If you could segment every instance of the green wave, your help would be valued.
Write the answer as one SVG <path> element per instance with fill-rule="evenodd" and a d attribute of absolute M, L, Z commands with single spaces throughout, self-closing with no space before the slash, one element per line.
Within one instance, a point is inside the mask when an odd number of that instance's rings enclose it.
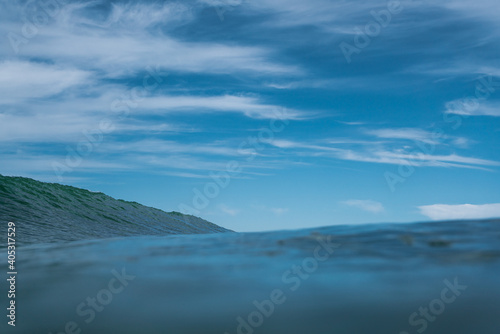
<path fill-rule="evenodd" d="M 187 215 L 177 212 L 165 212 L 161 210 L 145 206 L 138 203 L 115 199 L 102 193 L 54 183 L 46 183 L 23 177 L 8 177 L 0 175 L 0 220 L 4 225 L 11 221 L 16 222 L 17 234 L 16 241 L 18 245 L 67 241 L 137 235 L 160 235 L 228 232 L 228 230 L 195 216 Z M 6 246 L 6 240 L 1 240 L 0 247 Z"/>

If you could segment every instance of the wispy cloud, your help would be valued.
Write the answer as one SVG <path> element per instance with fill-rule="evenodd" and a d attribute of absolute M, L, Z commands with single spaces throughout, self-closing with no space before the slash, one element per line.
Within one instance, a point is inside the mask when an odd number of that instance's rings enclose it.
<path fill-rule="evenodd" d="M 56 84 L 44 77 L 39 83 L 34 83 L 27 80 L 16 87 L 10 95 L 5 97 L 0 101 L 0 105 L 6 102 L 6 108 L 0 111 L 0 141 L 21 142 L 38 141 L 50 142 L 75 141 L 82 136 L 82 132 L 95 130 L 102 119 L 106 118 L 112 120 L 114 127 L 113 134 L 137 134 L 145 131 L 151 134 L 155 133 L 180 132 L 188 133 L 198 131 L 194 125 L 189 126 L 168 122 L 159 123 L 157 119 L 151 118 L 145 116 L 173 115 L 225 114 L 224 113 L 238 114 L 252 119 L 303 120 L 309 117 L 310 113 L 267 103 L 258 97 L 233 96 L 229 95 L 219 96 L 198 96 L 194 95 L 174 96 L 164 96 L 160 95 L 141 98 L 136 107 L 130 111 L 130 116 L 126 119 L 119 119 L 116 112 L 112 112 L 113 101 L 120 97 L 126 96 L 127 90 L 108 87 L 110 91 L 95 95 L 94 88 L 80 88 L 78 98 L 72 93 L 61 96 L 56 100 L 38 101 L 34 98 L 36 94 L 48 96 L 53 94 L 60 93 L 69 86 L 59 88 L 64 80 Z M 9 87 L 7 80 L 0 78 L 0 86 Z M 32 92 L 33 98 L 26 97 Z M 9 93 L 10 87 L 4 90 Z M 54 81 L 60 79 L 55 76 Z"/>
<path fill-rule="evenodd" d="M 201 154 L 219 156 L 231 156 L 235 157 L 239 156 L 246 157 L 246 152 L 242 152 L 238 150 L 238 144 L 226 142 L 209 143 L 199 144 L 200 143 L 187 144 L 179 143 L 175 141 L 171 141 L 155 139 L 146 140 L 131 142 L 105 144 L 104 149 L 108 152 L 113 152 L 117 153 L 124 152 L 135 152 L 165 154 L 165 153 L 174 154 L 180 154 L 180 153 L 196 155 Z"/>
<path fill-rule="evenodd" d="M 115 25 L 123 27 L 138 28 L 145 28 L 161 24 L 167 24 L 167 27 L 174 27 L 185 24 L 195 18 L 192 8 L 188 2 L 184 3 L 176 2 L 166 2 L 162 3 L 112 3 L 109 15 L 105 18 L 101 18 L 94 16 L 81 16 L 75 15 L 77 19 L 83 20 L 79 24 L 90 24 L 100 27 L 109 28 Z"/>
<path fill-rule="evenodd" d="M 92 73 L 70 67 L 65 67 L 40 63 L 21 61 L 6 61 L 0 62 L 0 99 L 2 104 L 10 104 L 22 102 L 27 99 L 32 99 L 48 97 L 62 92 L 67 89 L 86 84 L 89 84 Z"/>
<path fill-rule="evenodd" d="M 271 207 L 266 205 L 254 204 L 250 206 L 252 207 L 252 209 L 260 211 L 273 213 L 276 216 L 280 216 L 286 214 L 289 210 L 289 208 L 277 207 Z"/>
<path fill-rule="evenodd" d="M 472 219 L 493 218 L 500 217 L 500 203 L 496 203 L 494 204 L 486 204 L 478 205 L 468 204 L 454 205 L 438 204 L 422 206 L 418 207 L 421 214 L 433 220 L 463 219 Z"/>
<path fill-rule="evenodd" d="M 500 162 L 484 159 L 463 156 L 455 153 L 445 154 L 429 154 L 419 151 L 418 148 L 407 146 L 392 148 L 387 148 L 387 143 L 381 143 L 386 145 L 384 146 L 377 142 L 361 141 L 357 142 L 341 141 L 340 145 L 330 146 L 324 143 L 320 145 L 316 144 L 310 144 L 287 140 L 279 140 L 269 141 L 269 144 L 286 150 L 298 150 L 302 155 L 330 157 L 336 159 L 371 163 L 401 165 L 413 165 L 418 166 L 468 168 L 484 169 L 484 166 L 500 166 Z M 351 148 L 346 148 L 344 144 L 353 144 Z M 335 139 L 327 141 L 335 143 Z"/>
<path fill-rule="evenodd" d="M 418 128 L 386 128 L 384 129 L 380 129 L 366 130 L 366 134 L 374 136 L 378 138 L 394 140 L 404 140 L 414 142 L 419 142 L 435 146 L 442 145 L 448 145 L 460 147 L 466 147 L 472 142 L 468 138 L 462 137 L 457 137 L 443 134 L 442 131 L 431 131 Z"/>
<path fill-rule="evenodd" d="M 239 45 L 214 41 L 180 40 L 171 30 L 187 24 L 196 19 L 196 9 L 193 3 L 168 2 L 164 3 L 117 3 L 97 8 L 97 1 L 82 1 L 77 3 L 66 3 L 54 17 L 49 24 L 41 29 L 39 37 L 30 40 L 20 53 L 24 56 L 64 64 L 70 63 L 89 70 L 99 71 L 105 77 L 117 77 L 143 70 L 147 66 L 154 66 L 170 72 L 206 73 L 230 74 L 243 72 L 254 75 L 270 74 L 275 75 L 287 75 L 303 72 L 296 66 L 277 63 L 272 49 L 263 47 Z M 17 31 L 16 26 L 22 26 L 22 22 L 11 21 L 8 30 Z M 10 50 L 3 50 L 0 54 L 7 55 Z M 19 12 L 23 11 L 23 7 L 18 7 Z"/>
<path fill-rule="evenodd" d="M 375 136 L 379 138 L 396 139 L 403 139 L 415 141 L 419 141 L 424 143 L 433 144 L 439 144 L 435 137 L 436 137 L 432 132 L 426 131 L 422 129 L 408 128 L 389 128 L 391 129 L 386 129 L 366 130 L 367 134 Z"/>
<path fill-rule="evenodd" d="M 288 212 L 290 210 L 287 208 L 269 208 L 269 210 L 273 213 L 278 216 L 282 215 Z"/>
<path fill-rule="evenodd" d="M 382 203 L 376 201 L 370 200 L 361 200 L 351 199 L 353 200 L 348 200 L 340 202 L 341 204 L 357 208 L 362 210 L 365 211 L 373 213 L 379 213 L 384 211 L 385 210 L 382 204 Z"/>
<path fill-rule="evenodd" d="M 461 156 L 456 154 L 442 155 L 404 153 L 391 151 L 380 150 L 375 152 L 362 152 L 344 151 L 339 154 L 339 157 L 348 160 L 401 165 L 409 165 L 441 167 L 452 167 L 471 168 L 475 165 L 482 166 L 500 166 L 499 162 L 483 159 L 474 158 Z"/>
<path fill-rule="evenodd" d="M 225 204 L 221 204 L 218 206 L 220 210 L 221 211 L 225 214 L 232 216 L 235 216 L 239 214 L 240 210 L 233 208 L 232 208 Z"/>
<path fill-rule="evenodd" d="M 79 113 L 72 111 L 64 113 L 55 112 L 55 113 L 50 112 L 45 113 L 32 110 L 28 112 L 22 112 L 14 108 L 0 111 L 0 142 L 9 142 L 13 143 L 26 142 L 31 142 L 35 143 L 40 142 L 69 142 L 78 140 L 80 136 L 83 137 L 82 131 L 86 129 L 95 129 L 99 123 L 100 119 L 99 116 Z"/>
<path fill-rule="evenodd" d="M 215 112 L 227 112 L 240 113 L 250 118 L 263 119 L 297 120 L 306 118 L 311 116 L 310 113 L 284 108 L 280 106 L 267 104 L 256 97 L 226 95 L 222 96 L 210 96 L 206 97 L 200 96 L 159 96 L 146 98 L 141 101 L 140 110 L 143 112 L 147 110 L 154 110 L 158 113 L 171 113 L 175 112 L 192 113 Z"/>
<path fill-rule="evenodd" d="M 468 100 L 459 99 L 446 103 L 446 108 L 445 113 L 469 116 L 489 116 L 500 117 L 500 102 L 496 101 L 484 101 L 472 103 L 472 101 Z"/>

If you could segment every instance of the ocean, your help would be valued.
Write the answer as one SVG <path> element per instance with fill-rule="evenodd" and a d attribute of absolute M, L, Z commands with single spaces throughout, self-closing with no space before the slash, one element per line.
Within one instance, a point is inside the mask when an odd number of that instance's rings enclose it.
<path fill-rule="evenodd" d="M 64 219 L 56 214 L 50 219 L 45 216 L 52 207 L 40 204 L 52 196 L 37 193 L 42 185 L 33 182 L 30 198 L 24 196 L 18 183 L 31 181 L 2 178 L 2 219 L 6 236 L 8 220 L 15 223 L 17 237 L 15 298 L 16 308 L 16 327 L 8 325 L 6 315 L 0 325 L 0 333 L 99 333 L 250 334 L 254 333 L 349 334 L 410 334 L 417 333 L 440 334 L 498 334 L 500 327 L 500 220 L 428 222 L 396 224 L 343 225 L 301 230 L 258 233 L 235 233 L 201 220 L 175 225 L 175 220 L 162 225 L 159 211 L 154 230 L 134 210 L 148 210 L 123 203 L 126 209 L 114 210 L 114 200 L 93 201 L 106 195 L 95 193 L 82 197 L 79 204 L 74 195 L 66 193 L 67 203 L 58 195 L 56 204 L 62 213 L 73 212 Z M 7 315 L 5 296 L 10 286 L 4 278 L 1 286 L 3 310 Z M 64 192 L 64 186 L 43 184 L 47 193 Z M 134 225 L 122 223 L 115 217 L 122 210 Z M 4 277 L 9 270 L 6 255 L 0 265 Z M 20 189 L 14 196 L 9 181 Z M 101 221 L 91 216 L 98 214 L 108 217 Z M 0 245 L 0 251 L 7 253 L 6 243 Z M 33 216 L 42 205 L 47 211 L 38 211 L 38 217 Z M 194 234 L 184 234 L 190 225 Z M 114 223 L 113 228 L 98 224 Z M 80 214 L 77 221 L 67 220 Z M 106 235 L 98 235 L 102 227 Z M 81 217 L 83 211 L 89 218 Z"/>

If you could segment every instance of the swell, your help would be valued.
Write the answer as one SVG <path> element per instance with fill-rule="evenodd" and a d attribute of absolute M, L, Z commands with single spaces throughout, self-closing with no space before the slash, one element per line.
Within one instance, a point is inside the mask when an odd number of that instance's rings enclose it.
<path fill-rule="evenodd" d="M 21 245 L 37 243 L 45 243 L 125 236 L 152 235 L 188 234 L 228 232 L 228 230 L 197 217 L 176 212 L 165 212 L 161 210 L 145 206 L 138 203 L 118 200 L 99 192 L 92 192 L 84 189 L 52 183 L 44 183 L 32 179 L 20 177 L 7 177 L 0 175 L 0 220 L 4 225 L 11 221 L 16 222 L 17 232 L 17 244 Z M 7 241 L 1 240 L 0 247 L 4 247 Z"/>

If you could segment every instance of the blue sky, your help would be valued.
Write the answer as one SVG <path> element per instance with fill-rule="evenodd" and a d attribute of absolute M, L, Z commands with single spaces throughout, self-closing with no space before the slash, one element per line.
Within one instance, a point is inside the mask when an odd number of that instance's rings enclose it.
<path fill-rule="evenodd" d="M 339 224 L 422 221 L 435 219 L 500 217 L 500 60 L 499 1 L 486 0 L 420 1 L 227 0 L 171 1 L 55 1 L 1 1 L 0 24 L 0 172 L 81 187 L 166 210 L 191 213 L 236 231 L 276 230 Z"/>

